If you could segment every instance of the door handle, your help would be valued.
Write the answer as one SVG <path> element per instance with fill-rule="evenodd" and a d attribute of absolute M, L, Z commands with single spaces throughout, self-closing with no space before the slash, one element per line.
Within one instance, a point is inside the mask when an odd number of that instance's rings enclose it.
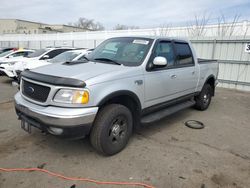
<path fill-rule="evenodd" d="M 171 79 L 174 79 L 178 77 L 175 75 L 171 75 Z"/>
<path fill-rule="evenodd" d="M 193 76 L 195 73 L 195 71 L 193 71 L 192 74 Z"/>

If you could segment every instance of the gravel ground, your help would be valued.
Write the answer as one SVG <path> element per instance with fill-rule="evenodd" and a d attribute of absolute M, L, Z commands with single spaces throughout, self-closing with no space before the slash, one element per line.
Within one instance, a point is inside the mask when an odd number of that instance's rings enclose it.
<path fill-rule="evenodd" d="M 4 77 L 0 77 L 0 168 L 21 168 L 42 166 L 46 169 L 69 176 L 90 178 L 107 181 L 118 181 L 143 182 L 161 188 L 171 187 L 176 188 L 205 188 L 222 187 L 249 188 L 250 182 L 250 93 L 218 88 L 209 109 L 203 112 L 190 108 L 168 117 L 163 120 L 145 126 L 138 132 L 133 135 L 127 147 L 120 153 L 111 157 L 105 157 L 96 153 L 91 147 L 88 139 L 73 141 L 59 139 L 50 135 L 44 135 L 39 130 L 33 129 L 32 134 L 28 134 L 20 128 L 20 122 L 17 120 L 13 106 L 13 96 L 18 88 L 11 86 L 11 81 Z M 95 185 L 91 183 L 68 181 L 55 178 L 36 172 L 17 172 L 9 173 L 0 172 L 0 188 L 51 187 L 70 188 L 73 184 L 77 188 L 103 188 L 130 187 L 126 186 Z M 184 122 L 191 119 L 200 120 L 205 124 L 205 129 L 195 130 L 184 126 Z"/>

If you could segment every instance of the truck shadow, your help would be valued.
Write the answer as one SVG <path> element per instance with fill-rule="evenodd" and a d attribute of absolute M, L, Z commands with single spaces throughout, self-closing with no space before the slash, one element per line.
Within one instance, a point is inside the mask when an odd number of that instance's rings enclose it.
<path fill-rule="evenodd" d="M 105 158 L 105 156 L 98 154 L 92 147 L 89 140 L 89 137 L 79 140 L 70 140 L 58 138 L 48 134 L 46 135 L 42 134 L 39 130 L 33 128 L 33 131 L 29 138 L 32 142 L 31 146 L 34 150 L 38 149 L 48 154 L 57 158 L 59 157 L 62 161 L 67 159 L 76 159 L 72 162 L 76 164 L 79 163 L 79 158 L 83 157 L 87 160 L 91 160 L 93 158 L 98 159 Z M 181 111 L 175 114 L 173 114 L 163 119 L 153 123 L 147 124 L 142 125 L 140 129 L 135 131 L 129 143 L 128 142 L 128 147 L 133 145 L 133 139 L 141 139 L 138 137 L 142 136 L 149 137 L 159 133 L 159 132 L 171 130 L 175 126 L 184 126 L 184 122 L 190 115 L 195 109 L 190 108 Z M 122 156 L 120 154 L 110 157 L 112 158 L 116 156 Z"/>
<path fill-rule="evenodd" d="M 163 119 L 150 123 L 146 124 L 142 124 L 140 128 L 138 128 L 140 129 L 135 131 L 135 137 L 136 135 L 136 134 L 140 134 L 153 135 L 164 130 L 170 129 L 174 126 L 183 126 L 185 121 L 189 118 L 190 118 L 190 114 L 195 111 L 192 107 L 191 108 L 185 109 L 178 112 L 165 117 Z"/>

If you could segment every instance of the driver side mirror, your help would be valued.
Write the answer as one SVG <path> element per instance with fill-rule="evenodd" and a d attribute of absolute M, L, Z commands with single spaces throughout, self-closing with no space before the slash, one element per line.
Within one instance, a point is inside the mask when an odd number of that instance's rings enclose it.
<path fill-rule="evenodd" d="M 167 59 L 164 57 L 159 56 L 155 57 L 153 61 L 153 65 L 163 67 L 167 65 Z"/>
<path fill-rule="evenodd" d="M 51 58 L 48 56 L 50 55 L 45 55 L 41 58 L 44 60 Z"/>

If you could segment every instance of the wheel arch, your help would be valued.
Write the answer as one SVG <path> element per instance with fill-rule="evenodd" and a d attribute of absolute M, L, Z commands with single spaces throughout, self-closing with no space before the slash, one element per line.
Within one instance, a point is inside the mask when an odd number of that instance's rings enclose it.
<path fill-rule="evenodd" d="M 204 85 L 207 84 L 209 84 L 212 88 L 213 92 L 212 93 L 213 97 L 215 93 L 215 82 L 216 80 L 214 75 L 210 75 L 210 77 L 209 75 L 204 84 Z"/>
<path fill-rule="evenodd" d="M 138 126 L 140 121 L 141 113 L 141 103 L 137 95 L 133 92 L 126 90 L 120 90 L 109 94 L 102 99 L 98 104 L 98 105 L 101 109 L 102 107 L 108 104 L 120 104 L 125 106 L 131 111 L 133 118 L 135 127 L 136 126 Z"/>

